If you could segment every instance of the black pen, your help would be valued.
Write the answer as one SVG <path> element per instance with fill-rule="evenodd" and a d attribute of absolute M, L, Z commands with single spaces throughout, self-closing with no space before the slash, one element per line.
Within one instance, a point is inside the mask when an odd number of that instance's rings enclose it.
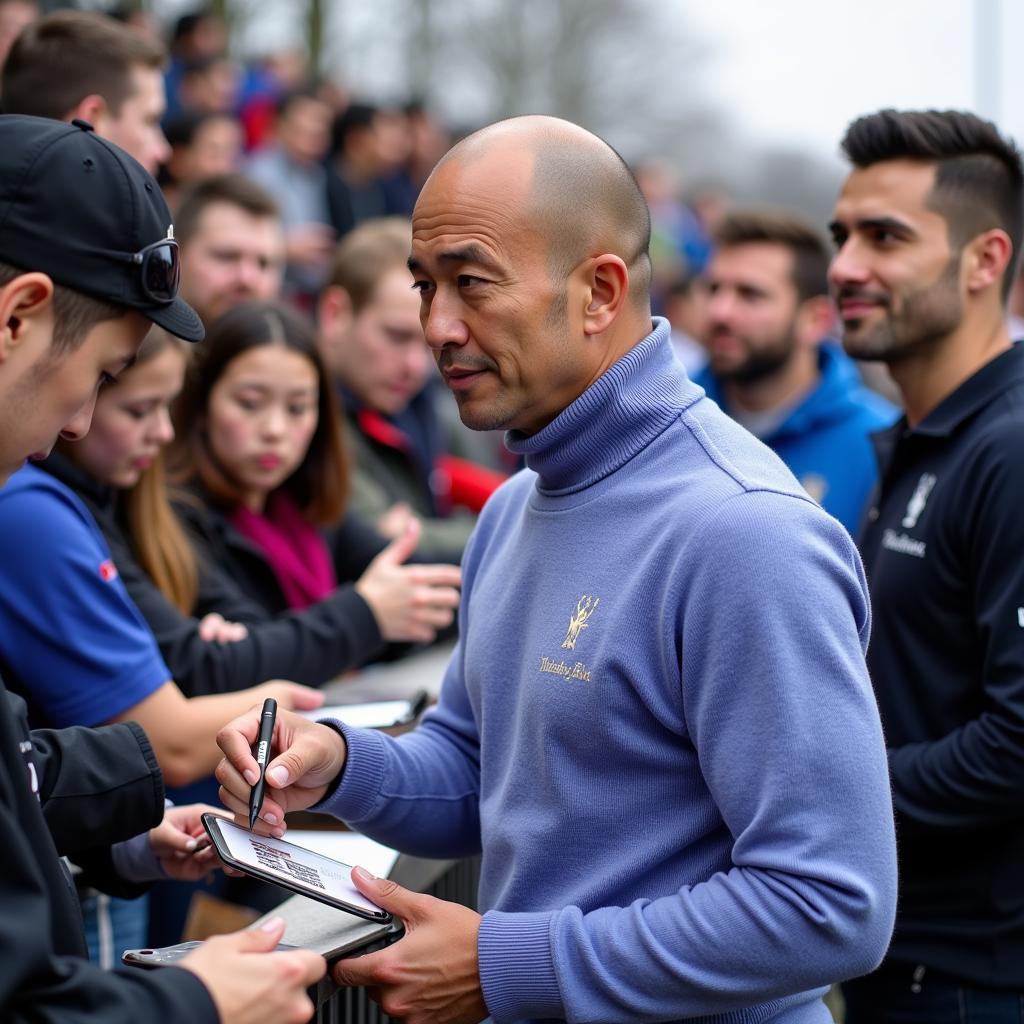
<path fill-rule="evenodd" d="M 250 792 L 249 805 L 249 828 L 252 832 L 263 803 L 266 765 L 270 758 L 271 743 L 276 719 L 277 704 L 275 699 L 267 698 L 263 705 L 257 742 L 256 760 L 259 768 L 259 778 Z"/>

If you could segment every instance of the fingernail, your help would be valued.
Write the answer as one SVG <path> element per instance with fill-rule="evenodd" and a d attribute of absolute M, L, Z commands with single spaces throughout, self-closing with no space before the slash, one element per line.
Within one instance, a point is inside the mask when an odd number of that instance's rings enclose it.
<path fill-rule="evenodd" d="M 253 769 L 247 769 L 243 774 L 245 779 L 251 786 L 257 784 L 259 777 L 259 772 Z"/>
<path fill-rule="evenodd" d="M 186 850 L 191 851 L 195 850 L 198 844 L 196 839 L 189 839 L 186 845 Z"/>
<path fill-rule="evenodd" d="M 272 834 L 275 838 L 282 839 L 285 833 L 285 828 L 277 828 L 272 830 Z"/>
<path fill-rule="evenodd" d="M 375 881 L 377 880 L 376 876 L 362 866 L 357 866 L 353 869 L 354 873 L 358 873 L 365 881 Z"/>
<path fill-rule="evenodd" d="M 271 769 L 266 773 L 268 778 L 279 787 L 285 786 L 288 782 L 288 770 L 282 766 L 278 766 Z"/>
<path fill-rule="evenodd" d="M 264 820 L 269 824 L 273 825 L 277 825 L 279 821 L 278 817 L 272 813 L 267 813 L 263 815 Z"/>
<path fill-rule="evenodd" d="M 283 918 L 279 916 L 276 916 L 259 926 L 259 930 L 267 932 L 271 932 L 276 930 L 284 923 Z"/>

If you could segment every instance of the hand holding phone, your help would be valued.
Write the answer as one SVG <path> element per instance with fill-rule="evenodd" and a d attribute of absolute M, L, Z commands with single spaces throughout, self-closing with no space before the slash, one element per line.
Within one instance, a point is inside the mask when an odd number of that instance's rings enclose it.
<path fill-rule="evenodd" d="M 325 959 L 311 950 L 301 949 L 274 951 L 284 934 L 285 923 L 279 916 L 256 928 L 210 938 L 183 954 L 175 965 L 194 973 L 207 989 L 223 1024 L 277 1024 L 284 1020 L 309 1020 L 316 1009 L 308 991 L 326 972 Z"/>
<path fill-rule="evenodd" d="M 351 881 L 351 866 L 271 836 L 257 835 L 213 814 L 203 814 L 202 821 L 218 855 L 224 863 L 246 874 L 277 885 L 367 920 L 382 923 L 391 922 L 391 915 L 373 903 L 358 890 Z"/>

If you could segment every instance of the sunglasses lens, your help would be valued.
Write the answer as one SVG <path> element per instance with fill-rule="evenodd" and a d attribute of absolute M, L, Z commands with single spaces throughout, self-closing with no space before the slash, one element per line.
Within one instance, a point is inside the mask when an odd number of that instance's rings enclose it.
<path fill-rule="evenodd" d="M 174 299 L 178 291 L 180 272 L 177 246 L 170 241 L 149 248 L 146 252 L 142 268 L 143 286 L 148 296 L 156 301 L 168 302 Z"/>

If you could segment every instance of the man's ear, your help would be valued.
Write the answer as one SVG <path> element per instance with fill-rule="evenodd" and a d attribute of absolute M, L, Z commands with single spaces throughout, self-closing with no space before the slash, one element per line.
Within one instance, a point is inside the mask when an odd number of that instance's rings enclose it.
<path fill-rule="evenodd" d="M 797 310 L 795 327 L 797 342 L 804 348 L 814 348 L 834 329 L 836 317 L 835 307 L 829 296 L 821 295 L 809 298 L 800 304 Z"/>
<path fill-rule="evenodd" d="M 1006 232 L 1001 229 L 991 229 L 975 237 L 965 246 L 962 265 L 968 291 L 975 295 L 993 286 L 1001 288 L 1003 277 L 1013 254 L 1012 242 Z"/>
<path fill-rule="evenodd" d="M 601 334 L 611 326 L 620 313 L 628 298 L 629 286 L 629 273 L 624 261 L 617 255 L 606 253 L 586 260 L 580 269 L 585 287 L 583 318 L 584 333 L 591 336 Z"/>
<path fill-rule="evenodd" d="M 15 277 L 0 288 L 0 363 L 7 361 L 23 342 L 38 319 L 51 311 L 54 286 L 52 281 L 47 275 L 40 272 L 28 272 Z"/>
<path fill-rule="evenodd" d="M 82 119 L 88 121 L 96 130 L 97 134 L 102 134 L 105 127 L 105 122 L 109 114 L 109 108 L 107 102 L 101 95 L 95 93 L 88 95 L 78 102 L 66 116 L 64 120 Z M 59 68 L 54 72 L 59 75 Z"/>
<path fill-rule="evenodd" d="M 339 285 L 331 285 L 324 289 L 318 301 L 317 312 L 318 322 L 322 333 L 332 335 L 340 331 L 345 331 L 350 327 L 354 317 L 353 305 L 349 294 L 346 289 Z"/>

